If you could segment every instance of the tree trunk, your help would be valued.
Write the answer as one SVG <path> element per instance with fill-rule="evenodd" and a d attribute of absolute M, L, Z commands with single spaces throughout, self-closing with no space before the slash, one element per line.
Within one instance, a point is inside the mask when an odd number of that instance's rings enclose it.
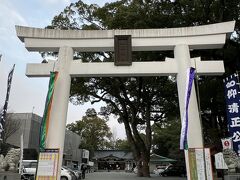
<path fill-rule="evenodd" d="M 143 157 L 142 164 L 142 171 L 143 177 L 150 177 L 149 166 L 149 161 L 147 157 Z"/>
<path fill-rule="evenodd" d="M 143 177 L 143 173 L 142 162 L 141 157 L 137 162 L 137 176 L 139 177 Z"/>
<path fill-rule="evenodd" d="M 121 115 L 124 124 L 127 137 L 128 140 L 131 145 L 132 150 L 134 158 L 136 162 L 137 170 L 138 168 L 137 175 L 137 176 L 142 177 L 150 177 L 149 169 L 149 165 L 151 142 L 151 129 L 150 118 L 148 123 L 147 124 L 146 133 L 147 139 L 147 143 L 145 143 L 142 137 L 141 137 L 137 128 L 137 125 L 138 119 L 135 119 L 136 110 L 134 106 L 130 105 L 132 116 L 133 117 L 129 116 L 128 113 L 127 107 L 125 101 L 121 101 L 121 97 L 118 97 L 120 102 L 122 106 L 123 111 Z M 125 94 L 125 98 L 127 98 L 127 97 L 126 93 L 122 93 Z M 148 114 L 148 119 L 150 116 L 150 114 Z"/>
<path fill-rule="evenodd" d="M 149 164 L 149 159 L 150 159 L 148 155 L 150 153 L 144 152 L 145 153 L 141 152 L 141 154 L 138 160 L 137 161 L 137 167 L 138 169 L 137 176 L 142 177 L 150 177 Z"/>

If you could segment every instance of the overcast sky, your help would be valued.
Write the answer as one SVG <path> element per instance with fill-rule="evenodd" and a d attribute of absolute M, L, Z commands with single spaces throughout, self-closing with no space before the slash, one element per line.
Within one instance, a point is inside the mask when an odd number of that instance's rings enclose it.
<path fill-rule="evenodd" d="M 43 28 L 51 23 L 51 21 L 55 15 L 59 14 L 69 3 L 77 1 L 69 0 L 10 0 L 1 0 L 0 5 L 0 54 L 2 54 L 2 60 L 0 63 L 0 107 L 4 106 L 5 94 L 6 96 L 7 76 L 14 63 L 16 65 L 13 78 L 12 87 L 9 102 L 9 111 L 18 113 L 33 112 L 41 116 L 43 113 L 48 83 L 48 78 L 27 78 L 25 75 L 25 71 L 26 63 L 38 63 L 42 61 L 42 59 L 39 53 L 28 52 L 24 47 L 24 44 L 17 38 L 15 30 L 15 25 Z M 92 107 L 89 103 L 82 106 L 74 106 L 69 103 L 68 116 L 67 122 L 69 123 L 80 119 L 85 113 L 86 109 Z M 113 118 L 108 123 L 117 137 L 124 138 L 125 134 L 123 126 L 118 124 Z M 101 6 L 106 2 L 110 2 L 115 0 L 84 0 L 85 3 L 91 4 L 95 3 Z M 93 107 L 97 110 L 99 110 L 100 104 Z"/>

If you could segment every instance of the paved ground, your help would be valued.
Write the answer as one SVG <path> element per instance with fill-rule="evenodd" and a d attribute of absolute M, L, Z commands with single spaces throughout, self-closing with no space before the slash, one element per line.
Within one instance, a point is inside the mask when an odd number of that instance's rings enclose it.
<path fill-rule="evenodd" d="M 118 172 L 96 172 L 92 173 L 87 173 L 86 175 L 86 179 L 84 180 L 149 180 L 150 178 L 141 177 L 137 177 L 136 174 L 132 173 Z M 186 180 L 186 178 L 176 177 L 162 177 L 155 175 L 152 174 L 151 176 L 151 180 L 181 180 Z"/>

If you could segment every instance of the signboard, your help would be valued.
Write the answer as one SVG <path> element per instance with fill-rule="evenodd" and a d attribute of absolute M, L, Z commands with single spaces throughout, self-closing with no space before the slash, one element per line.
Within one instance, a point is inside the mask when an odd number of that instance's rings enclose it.
<path fill-rule="evenodd" d="M 190 178 L 191 179 L 197 180 L 198 179 L 197 170 L 196 157 L 195 153 L 195 149 L 189 149 L 187 150 L 188 152 L 189 162 Z"/>
<path fill-rule="evenodd" d="M 39 157 L 38 164 L 36 180 L 47 180 L 45 179 L 57 180 L 58 161 L 59 159 L 59 149 L 45 149 L 39 153 Z"/>
<path fill-rule="evenodd" d="M 188 151 L 189 164 L 188 164 L 190 172 L 190 179 L 197 180 L 213 180 L 212 168 L 210 152 L 210 149 L 208 148 L 202 149 L 204 148 L 190 148 L 186 151 Z"/>
<path fill-rule="evenodd" d="M 221 139 L 222 143 L 223 149 L 233 149 L 233 147 L 232 138 L 224 138 L 226 139 Z"/>
<path fill-rule="evenodd" d="M 90 161 L 88 163 L 89 166 L 94 166 L 94 162 Z"/>
<path fill-rule="evenodd" d="M 131 35 L 115 35 L 114 38 L 114 49 L 115 59 L 114 64 L 117 66 L 128 66 L 132 65 L 132 50 Z"/>
<path fill-rule="evenodd" d="M 205 148 L 204 151 L 205 151 L 204 153 L 205 157 L 205 161 L 206 173 L 207 180 L 213 180 L 213 175 L 212 164 L 211 157 L 211 153 L 209 148 Z"/>
<path fill-rule="evenodd" d="M 225 162 L 223 157 L 223 153 L 219 152 L 221 153 L 218 153 L 214 155 L 215 159 L 215 168 L 218 169 L 228 169 L 228 168 Z"/>
<path fill-rule="evenodd" d="M 83 149 L 82 152 L 82 158 L 84 158 L 89 159 L 89 151 L 85 149 Z"/>
<path fill-rule="evenodd" d="M 240 153 L 240 112 L 239 105 L 240 101 L 239 88 L 238 82 L 239 82 L 238 78 L 238 74 L 234 74 L 224 79 L 225 94 L 226 106 L 227 116 L 228 122 L 228 126 L 230 137 L 232 137 L 233 144 L 233 148 L 238 155 L 239 157 Z"/>

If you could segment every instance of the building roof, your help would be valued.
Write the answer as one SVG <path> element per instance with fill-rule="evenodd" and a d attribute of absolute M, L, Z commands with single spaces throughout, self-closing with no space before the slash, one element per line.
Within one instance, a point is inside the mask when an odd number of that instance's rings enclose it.
<path fill-rule="evenodd" d="M 176 162 L 176 160 L 172 159 L 162 156 L 158 155 L 153 153 L 153 154 L 150 155 L 150 162 Z"/>
<path fill-rule="evenodd" d="M 132 152 L 123 150 L 98 150 L 94 152 L 94 155 L 93 159 L 105 158 L 106 157 L 112 156 L 123 159 L 133 159 L 133 155 Z"/>
<path fill-rule="evenodd" d="M 94 156 L 93 159 L 97 159 L 96 160 L 101 158 L 114 157 L 122 159 L 132 160 L 133 159 L 133 155 L 132 152 L 123 150 L 98 150 L 94 152 Z M 154 163 L 161 162 L 174 162 L 177 160 L 172 159 L 162 156 L 155 154 L 151 154 L 150 157 L 150 162 L 156 162 Z"/>

